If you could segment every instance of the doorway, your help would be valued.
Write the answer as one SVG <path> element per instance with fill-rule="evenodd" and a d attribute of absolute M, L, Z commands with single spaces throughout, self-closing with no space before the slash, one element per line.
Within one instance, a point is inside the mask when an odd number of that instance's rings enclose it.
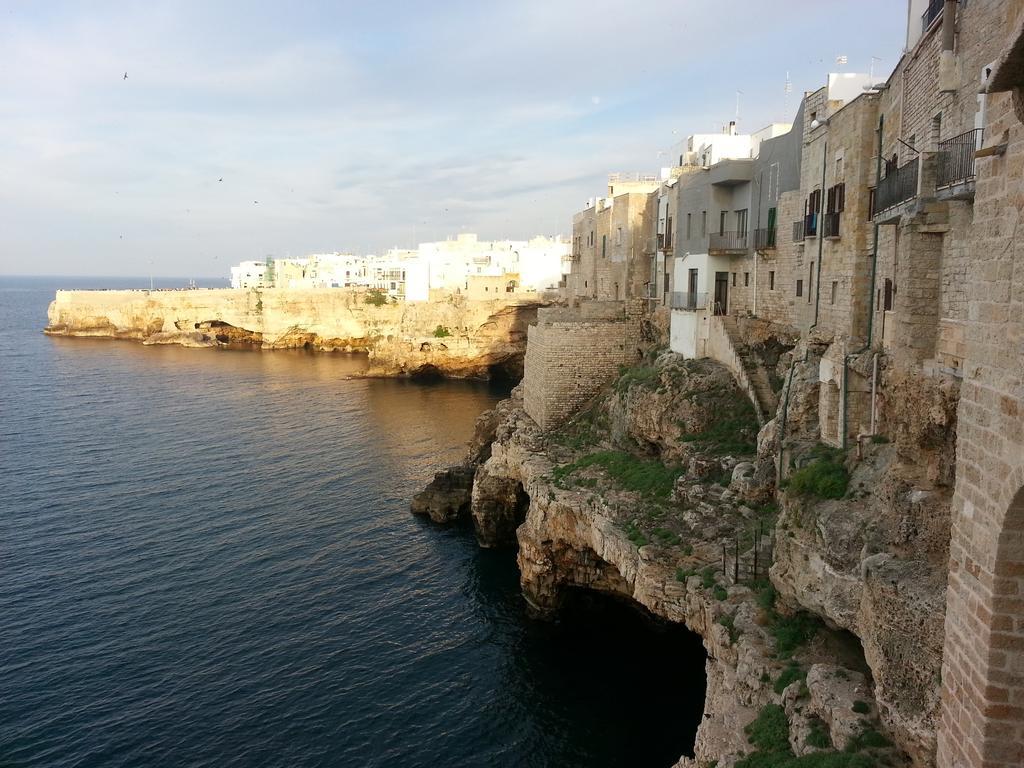
<path fill-rule="evenodd" d="M 715 279 L 714 302 L 714 315 L 723 315 L 727 314 L 728 304 L 728 272 L 715 272 Z"/>

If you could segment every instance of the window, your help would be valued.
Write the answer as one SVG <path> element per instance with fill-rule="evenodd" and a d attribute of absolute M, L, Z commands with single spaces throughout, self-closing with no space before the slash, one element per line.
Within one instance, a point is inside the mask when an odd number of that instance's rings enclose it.
<path fill-rule="evenodd" d="M 811 295 L 813 288 L 813 276 L 814 262 L 812 261 L 809 266 L 807 284 L 808 290 L 807 294 L 808 302 L 809 304 L 811 300 Z"/>
<path fill-rule="evenodd" d="M 692 302 L 696 301 L 696 297 L 698 285 L 698 269 L 689 269 L 688 276 L 688 289 L 691 297 L 690 300 Z"/>
<path fill-rule="evenodd" d="M 893 309 L 893 298 L 894 290 L 893 281 L 887 277 L 884 281 L 884 294 L 883 310 L 888 311 Z"/>
<path fill-rule="evenodd" d="M 701 236 L 706 238 L 707 234 L 707 210 L 702 211 L 701 230 Z"/>
<path fill-rule="evenodd" d="M 667 218 L 665 245 L 668 249 L 673 247 L 673 219 L 670 214 Z"/>
<path fill-rule="evenodd" d="M 836 302 L 838 287 L 838 281 L 832 281 L 831 286 L 830 299 L 830 303 L 834 305 Z"/>
<path fill-rule="evenodd" d="M 726 230 L 726 223 L 727 211 L 720 211 L 719 235 L 724 235 Z"/>
<path fill-rule="evenodd" d="M 796 282 L 796 296 L 801 298 L 803 290 L 803 280 L 799 278 Z"/>
<path fill-rule="evenodd" d="M 737 283 L 737 273 L 733 272 L 732 275 L 732 287 L 736 287 Z"/>
<path fill-rule="evenodd" d="M 810 194 L 808 198 L 807 209 L 806 213 L 811 214 L 819 212 L 821 208 L 822 194 L 821 189 L 815 189 Z"/>
<path fill-rule="evenodd" d="M 691 222 L 691 213 L 687 213 L 686 218 L 686 237 L 688 241 L 692 235 Z"/>
<path fill-rule="evenodd" d="M 749 287 L 749 272 L 744 272 L 744 287 Z"/>
<path fill-rule="evenodd" d="M 622 242 L 622 227 L 618 227 L 616 233 L 616 244 L 621 246 Z"/>
<path fill-rule="evenodd" d="M 827 194 L 827 198 L 826 209 L 828 213 L 834 213 L 843 211 L 845 203 L 845 183 L 839 183 L 828 189 Z"/>
<path fill-rule="evenodd" d="M 775 271 L 769 271 L 769 290 L 775 290 Z"/>
<path fill-rule="evenodd" d="M 607 236 L 602 234 L 602 245 L 601 254 L 602 258 L 606 258 L 606 254 Z"/>
<path fill-rule="evenodd" d="M 748 209 L 742 209 L 735 212 L 736 218 L 736 233 L 740 236 L 745 236 L 747 232 Z"/>

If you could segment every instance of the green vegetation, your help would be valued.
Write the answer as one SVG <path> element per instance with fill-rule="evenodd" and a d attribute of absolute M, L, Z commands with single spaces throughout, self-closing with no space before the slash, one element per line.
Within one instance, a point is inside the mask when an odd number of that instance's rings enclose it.
<path fill-rule="evenodd" d="M 717 623 L 721 625 L 727 629 L 730 641 L 730 645 L 734 645 L 741 634 L 741 631 L 735 627 L 735 616 L 732 614 L 724 614 L 718 618 Z"/>
<path fill-rule="evenodd" d="M 685 584 L 689 577 L 695 575 L 694 571 L 689 569 L 677 568 L 675 576 L 676 580 Z"/>
<path fill-rule="evenodd" d="M 649 390 L 657 388 L 660 383 L 660 372 L 655 366 L 638 366 L 630 367 L 619 365 L 619 377 L 614 384 L 615 392 L 624 393 L 634 386 L 638 386 Z"/>
<path fill-rule="evenodd" d="M 810 729 L 806 741 L 807 744 L 818 749 L 832 749 L 832 744 L 831 737 L 827 728 L 823 722 L 818 719 L 813 719 L 810 724 Z"/>
<path fill-rule="evenodd" d="M 448 337 L 452 335 L 450 331 L 446 326 L 438 325 L 433 332 L 433 336 L 437 338 L 441 338 Z"/>
<path fill-rule="evenodd" d="M 574 472 L 591 467 L 598 467 L 612 480 L 623 489 L 636 492 L 656 500 L 666 500 L 670 496 L 676 479 L 682 471 L 676 466 L 666 466 L 657 460 L 640 458 L 623 451 L 600 451 L 578 459 L 572 463 L 556 467 L 552 472 L 555 482 L 561 482 Z"/>
<path fill-rule="evenodd" d="M 775 615 L 773 623 L 772 632 L 776 642 L 776 649 L 780 658 L 789 659 L 797 649 L 811 641 L 817 633 L 820 627 L 820 622 L 808 613 L 800 612 L 790 617 Z"/>
<path fill-rule="evenodd" d="M 364 300 L 366 304 L 378 307 L 382 306 L 388 303 L 388 298 L 385 292 L 379 289 L 369 289 L 365 295 Z"/>
<path fill-rule="evenodd" d="M 891 745 L 887 738 L 883 735 L 872 725 L 863 720 L 864 730 L 852 739 L 847 746 L 847 752 L 855 752 L 867 749 L 878 749 L 887 748 Z"/>
<path fill-rule="evenodd" d="M 883 435 L 877 434 L 873 435 L 871 439 L 873 444 L 885 444 L 890 442 L 889 438 Z"/>
<path fill-rule="evenodd" d="M 842 451 L 822 447 L 816 451 L 814 460 L 806 466 L 796 471 L 790 476 L 787 486 L 788 490 L 796 495 L 816 497 L 826 499 L 840 499 L 846 494 L 849 482 L 849 475 L 843 463 L 844 455 Z"/>
<path fill-rule="evenodd" d="M 733 390 L 713 394 L 708 399 L 707 408 L 716 415 L 713 423 L 705 431 L 683 435 L 682 440 L 696 445 L 705 452 L 714 455 L 748 455 L 756 453 L 756 441 L 759 428 L 753 407 L 745 396 Z"/>
<path fill-rule="evenodd" d="M 701 570 L 702 584 L 703 588 L 709 589 L 715 586 L 716 581 L 714 568 L 711 566 L 707 566 Z"/>
<path fill-rule="evenodd" d="M 719 601 L 724 601 L 728 599 L 728 592 L 725 587 L 715 583 L 712 593 L 715 599 Z"/>
<path fill-rule="evenodd" d="M 736 762 L 736 768 L 873 768 L 878 764 L 868 756 L 834 751 L 812 753 L 799 757 L 794 756 L 790 748 L 788 737 L 789 724 L 784 710 L 779 705 L 769 704 L 762 708 L 758 716 L 745 730 L 748 740 L 758 750 Z"/>
<path fill-rule="evenodd" d="M 788 686 L 795 681 L 805 679 L 806 673 L 797 663 L 791 662 L 782 672 L 774 685 L 774 691 L 781 695 Z"/>
<path fill-rule="evenodd" d="M 654 529 L 652 533 L 653 537 L 662 544 L 669 545 L 678 545 L 681 541 L 681 537 L 676 533 L 667 529 L 658 527 Z"/>
<path fill-rule="evenodd" d="M 649 540 L 641 530 L 637 528 L 635 524 L 631 522 L 625 528 L 627 536 L 632 543 L 639 548 L 648 544 Z"/>
<path fill-rule="evenodd" d="M 852 708 L 852 712 L 859 714 L 866 714 L 870 713 L 871 709 L 869 704 L 861 700 L 858 700 L 853 703 Z"/>

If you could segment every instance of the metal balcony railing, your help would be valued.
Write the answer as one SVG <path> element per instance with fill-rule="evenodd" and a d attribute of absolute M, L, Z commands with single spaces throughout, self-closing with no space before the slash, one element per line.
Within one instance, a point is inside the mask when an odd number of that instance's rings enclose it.
<path fill-rule="evenodd" d="M 943 188 L 973 180 L 975 176 L 975 152 L 982 146 L 983 129 L 974 129 L 939 143 L 937 158 L 937 188 Z"/>
<path fill-rule="evenodd" d="M 794 243 L 803 241 L 805 236 L 804 232 L 805 224 L 804 219 L 793 222 L 793 235 L 792 239 Z"/>
<path fill-rule="evenodd" d="M 671 295 L 671 308 L 681 310 L 692 311 L 703 310 L 707 308 L 707 302 L 708 294 L 705 292 L 692 293 L 694 292 L 673 292 Z"/>
<path fill-rule="evenodd" d="M 818 221 L 818 213 L 812 213 L 806 214 L 804 218 L 804 237 L 817 237 Z"/>
<path fill-rule="evenodd" d="M 777 230 L 774 228 L 760 228 L 756 229 L 754 238 L 755 242 L 755 249 L 761 251 L 775 249 L 776 247 Z"/>
<path fill-rule="evenodd" d="M 747 232 L 728 232 L 712 233 L 709 238 L 709 252 L 743 252 L 747 250 Z"/>
<path fill-rule="evenodd" d="M 922 15 L 922 34 L 929 29 L 931 25 L 942 13 L 944 5 L 944 0 L 930 0 L 928 5 L 925 11 Z"/>
<path fill-rule="evenodd" d="M 886 210 L 917 196 L 919 160 L 915 158 L 890 173 L 878 182 L 874 197 L 874 215 Z"/>
<path fill-rule="evenodd" d="M 840 235 L 840 230 L 841 212 L 826 212 L 822 218 L 822 236 L 825 238 L 838 238 Z"/>

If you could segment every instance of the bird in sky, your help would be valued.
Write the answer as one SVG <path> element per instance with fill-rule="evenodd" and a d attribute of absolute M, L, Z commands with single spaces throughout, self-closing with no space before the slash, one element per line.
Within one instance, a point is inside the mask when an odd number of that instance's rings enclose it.
<path fill-rule="evenodd" d="M 223 180 L 222 176 L 221 178 L 218 179 L 218 182 L 222 182 Z"/>
<path fill-rule="evenodd" d="M 128 78 L 127 72 L 125 72 L 123 78 L 125 80 L 129 79 Z"/>
<path fill-rule="evenodd" d="M 258 201 L 254 201 L 254 204 L 258 204 Z"/>

